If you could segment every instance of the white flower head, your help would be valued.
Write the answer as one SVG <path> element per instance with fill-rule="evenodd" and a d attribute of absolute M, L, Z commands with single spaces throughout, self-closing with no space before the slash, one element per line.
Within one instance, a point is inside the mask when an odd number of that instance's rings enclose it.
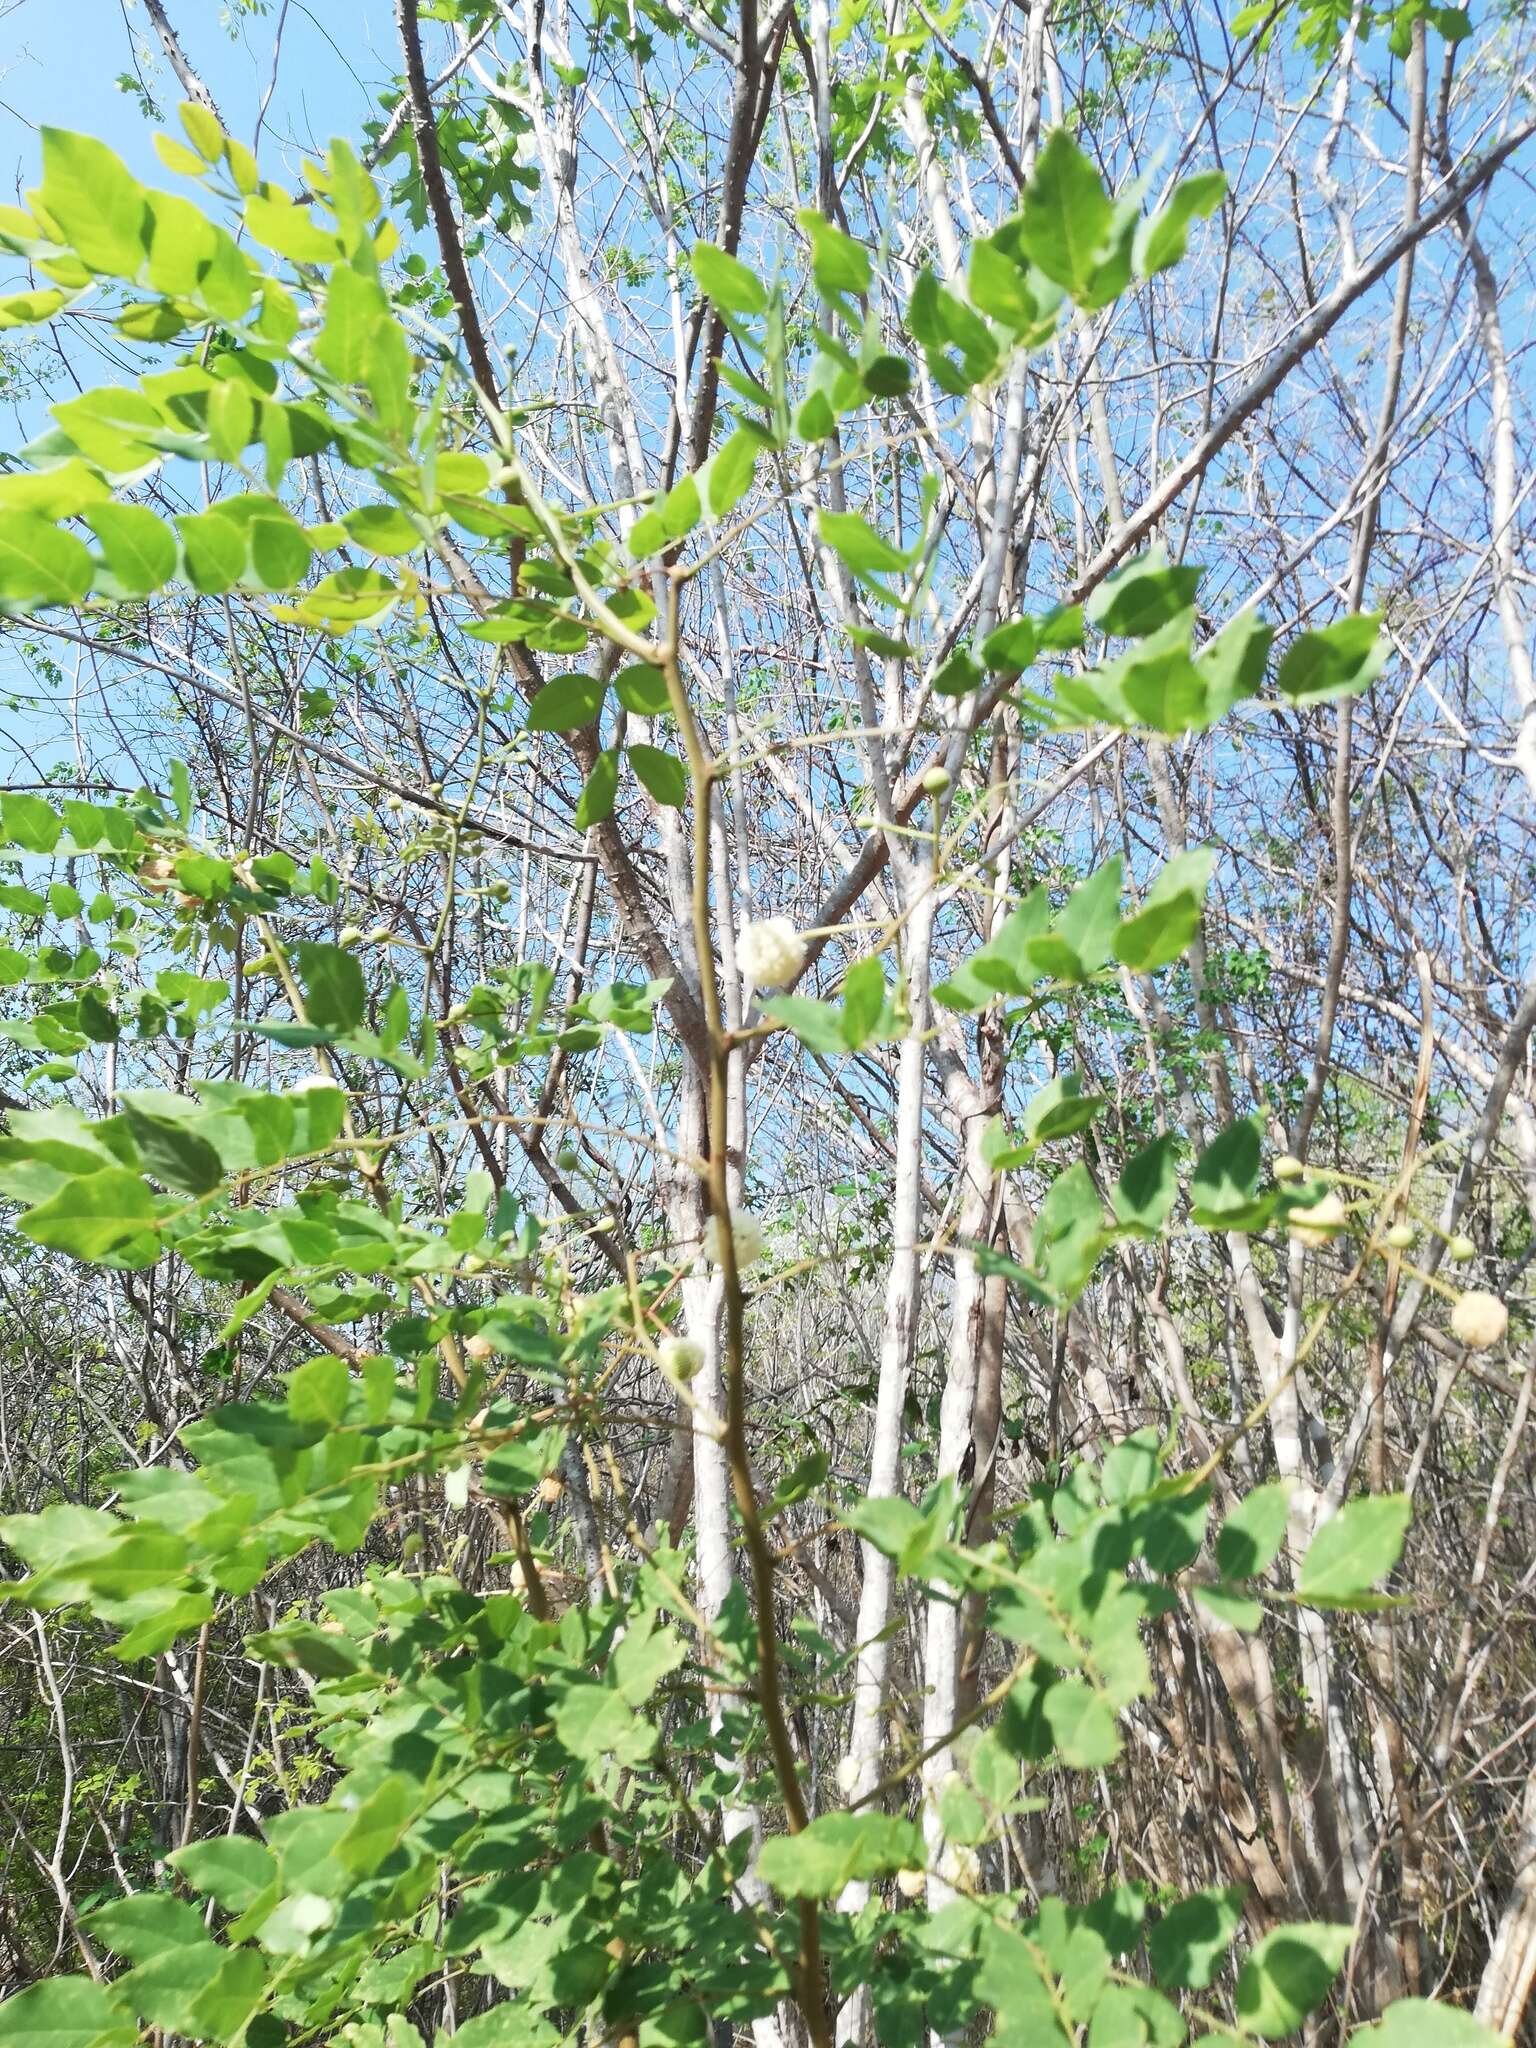
<path fill-rule="evenodd" d="M 1508 1312 L 1505 1304 L 1492 1294 L 1481 1290 L 1470 1290 L 1460 1296 L 1453 1310 L 1451 1324 L 1453 1334 L 1470 1349 L 1483 1350 L 1495 1346 L 1504 1338 L 1508 1323 Z"/>
<path fill-rule="evenodd" d="M 797 976 L 804 964 L 807 950 L 805 941 L 789 918 L 775 917 L 744 924 L 738 937 L 738 962 L 743 973 L 758 988 L 777 988 L 785 986 Z"/>
<path fill-rule="evenodd" d="M 492 1357 L 496 1348 L 490 1339 L 477 1333 L 467 1338 L 464 1344 L 465 1355 L 473 1361 L 480 1362 Z"/>
<path fill-rule="evenodd" d="M 735 1263 L 738 1270 L 755 1263 L 762 1255 L 764 1247 L 764 1231 L 760 1219 L 749 1210 L 737 1209 L 731 1212 L 730 1228 L 735 1251 Z M 720 1218 L 712 1215 L 706 1221 L 703 1240 L 705 1256 L 712 1265 L 724 1264 L 724 1238 Z"/>
<path fill-rule="evenodd" d="M 924 1870 L 915 1868 L 902 1868 L 896 1874 L 896 1887 L 901 1896 L 908 1900 L 914 1900 L 922 1896 L 927 1887 L 927 1874 Z"/>
<path fill-rule="evenodd" d="M 1348 1219 L 1343 1203 L 1337 1194 L 1331 1192 L 1324 1195 L 1320 1201 L 1306 1208 L 1293 1211 L 1288 1222 L 1288 1231 L 1292 1239 L 1310 1249 L 1323 1248 L 1344 1226 Z"/>
<path fill-rule="evenodd" d="M 698 1343 L 686 1337 L 668 1336 L 658 1344 L 657 1350 L 660 1369 L 669 1380 L 685 1385 L 697 1376 L 704 1362 L 703 1349 Z"/>
<path fill-rule="evenodd" d="M 858 1788 L 862 1768 L 857 1758 L 851 1755 L 845 1755 L 839 1760 L 836 1771 L 837 1787 L 844 1797 L 852 1797 Z"/>

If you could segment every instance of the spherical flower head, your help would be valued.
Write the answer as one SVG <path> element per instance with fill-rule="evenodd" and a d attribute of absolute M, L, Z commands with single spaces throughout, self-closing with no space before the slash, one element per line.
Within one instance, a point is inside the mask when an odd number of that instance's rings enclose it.
<path fill-rule="evenodd" d="M 857 1790 L 861 1773 L 860 1762 L 853 1755 L 845 1755 L 839 1760 L 836 1771 L 837 1787 L 844 1797 L 852 1797 Z"/>
<path fill-rule="evenodd" d="M 698 1343 L 685 1337 L 669 1336 L 661 1340 L 657 1348 L 660 1370 L 670 1381 L 685 1385 L 696 1377 L 704 1363 L 703 1349 Z"/>
<path fill-rule="evenodd" d="M 953 779 L 949 771 L 941 765 L 935 765 L 924 772 L 921 778 L 921 786 L 926 793 L 935 796 L 941 795 L 949 789 Z"/>
<path fill-rule="evenodd" d="M 795 979 L 805 962 L 807 948 L 804 940 L 788 918 L 775 917 L 744 924 L 739 935 L 738 961 L 743 973 L 757 988 L 782 988 Z"/>
<path fill-rule="evenodd" d="M 1507 1332 L 1508 1312 L 1505 1304 L 1492 1294 L 1481 1290 L 1470 1290 L 1460 1296 L 1452 1312 L 1451 1327 L 1454 1335 L 1469 1349 L 1480 1350 L 1491 1348 L 1501 1342 Z"/>
<path fill-rule="evenodd" d="M 764 1235 L 762 1223 L 751 1211 L 738 1209 L 731 1213 L 730 1227 L 734 1246 L 736 1266 L 739 1270 L 757 1261 L 763 1255 Z M 713 1265 L 723 1265 L 725 1241 L 720 1219 L 712 1215 L 706 1222 L 703 1239 L 705 1256 Z"/>
<path fill-rule="evenodd" d="M 924 1870 L 915 1868 L 905 1868 L 898 1871 L 895 1879 L 897 1890 L 904 1899 L 913 1900 L 920 1898 L 926 1890 L 927 1882 L 927 1874 Z"/>
<path fill-rule="evenodd" d="M 1449 1238 L 1446 1243 L 1446 1257 L 1458 1265 L 1468 1263 L 1476 1256 L 1476 1248 L 1471 1239 L 1460 1233 Z"/>
<path fill-rule="evenodd" d="M 1325 1247 L 1345 1225 L 1347 1218 L 1343 1203 L 1336 1193 L 1328 1192 L 1319 1202 L 1306 1208 L 1293 1211 L 1288 1222 L 1288 1231 L 1292 1239 L 1310 1250 Z"/>

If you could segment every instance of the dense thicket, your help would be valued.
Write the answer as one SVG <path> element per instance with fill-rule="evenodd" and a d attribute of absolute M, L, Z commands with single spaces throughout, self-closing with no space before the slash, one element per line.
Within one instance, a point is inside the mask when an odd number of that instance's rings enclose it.
<path fill-rule="evenodd" d="M 0 311 L 14 454 L 0 480 L 0 583 L 12 740 L 0 817 L 0 1429 L 8 1568 L 0 1692 L 0 2043 L 638 2043 L 1154 2042 L 1341 2037 L 1379 2018 L 1388 2048 L 1518 2033 L 1536 1974 L 1536 1690 L 1530 1264 L 1536 1185 L 1531 962 L 1536 701 L 1528 620 L 1531 38 L 1523 13 L 1291 0 L 1253 7 L 724 0 L 398 0 L 379 116 L 340 139 L 229 132 L 194 20 L 148 1 L 161 175 L 148 185 L 91 137 L 45 129 L 0 235 L 16 273 Z"/>

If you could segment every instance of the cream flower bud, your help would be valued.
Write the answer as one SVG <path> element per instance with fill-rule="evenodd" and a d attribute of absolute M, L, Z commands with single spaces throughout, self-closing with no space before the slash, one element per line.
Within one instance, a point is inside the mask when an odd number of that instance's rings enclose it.
<path fill-rule="evenodd" d="M 1404 1221 L 1391 1226 L 1385 1234 L 1384 1241 L 1390 1248 L 1398 1250 L 1408 1249 L 1414 1244 L 1417 1234 L 1414 1224 Z"/>
<path fill-rule="evenodd" d="M 1452 1332 L 1468 1349 L 1483 1350 L 1495 1346 L 1504 1338 L 1508 1323 L 1508 1312 L 1505 1304 L 1492 1294 L 1481 1290 L 1471 1290 L 1461 1295 L 1453 1310 L 1451 1324 Z"/>
<path fill-rule="evenodd" d="M 742 927 L 738 942 L 738 961 L 742 971 L 751 982 L 762 988 L 781 988 L 793 980 L 803 966 L 806 955 L 806 943 L 790 920 L 781 916 L 747 923 Z"/>
<path fill-rule="evenodd" d="M 697 1343 L 685 1337 L 670 1336 L 662 1339 L 657 1348 L 660 1369 L 667 1378 L 679 1384 L 686 1384 L 696 1377 L 704 1362 L 703 1348 Z"/>
<path fill-rule="evenodd" d="M 465 1354 L 471 1361 L 480 1362 L 493 1356 L 495 1348 L 491 1341 L 483 1335 L 475 1334 L 466 1339 L 463 1348 Z"/>
<path fill-rule="evenodd" d="M 941 765 L 935 765 L 924 772 L 921 778 L 921 787 L 926 793 L 936 796 L 941 795 L 950 788 L 953 779 L 949 771 Z"/>
<path fill-rule="evenodd" d="M 1288 1222 L 1288 1233 L 1294 1241 L 1310 1249 L 1325 1247 L 1344 1225 L 1347 1219 L 1343 1203 L 1337 1195 L 1331 1192 L 1309 1208 L 1294 1210 Z"/>
<path fill-rule="evenodd" d="M 846 1755 L 839 1760 L 836 1770 L 836 1778 L 839 1791 L 846 1797 L 851 1797 L 857 1791 L 861 1768 L 858 1760 L 850 1755 Z"/>
<path fill-rule="evenodd" d="M 896 1887 L 901 1896 L 909 1901 L 922 1897 L 927 1885 L 927 1874 L 924 1870 L 913 1868 L 903 1868 L 896 1873 Z"/>
<path fill-rule="evenodd" d="M 1303 1177 L 1306 1169 L 1302 1161 L 1289 1154 L 1281 1154 L 1274 1160 L 1273 1171 L 1276 1180 L 1284 1182 L 1297 1180 Z"/>
<path fill-rule="evenodd" d="M 1446 1244 L 1446 1255 L 1452 1262 L 1460 1264 L 1469 1263 L 1476 1255 L 1476 1248 L 1472 1240 L 1464 1235 L 1458 1234 L 1451 1237 Z"/>
<path fill-rule="evenodd" d="M 751 1211 L 738 1209 L 732 1212 L 730 1225 L 738 1270 L 752 1264 L 762 1256 L 764 1245 L 763 1225 Z M 711 1216 L 706 1222 L 703 1241 L 705 1256 L 713 1265 L 724 1264 L 724 1236 L 719 1217 Z"/>

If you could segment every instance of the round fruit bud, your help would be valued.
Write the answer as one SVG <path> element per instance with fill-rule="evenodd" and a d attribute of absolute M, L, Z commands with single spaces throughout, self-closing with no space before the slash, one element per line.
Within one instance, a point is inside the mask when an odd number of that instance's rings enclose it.
<path fill-rule="evenodd" d="M 342 928 L 338 936 L 338 945 L 342 948 L 348 948 L 356 945 L 362 940 L 364 935 L 361 927 L 354 924 L 348 924 Z"/>
<path fill-rule="evenodd" d="M 395 935 L 389 927 L 384 925 L 377 925 L 366 934 L 366 942 L 370 944 L 386 944 L 393 943 Z"/>
<path fill-rule="evenodd" d="M 704 1362 L 703 1348 L 696 1342 L 686 1337 L 670 1336 L 661 1340 L 657 1348 L 658 1361 L 662 1372 L 668 1379 L 681 1384 L 686 1384 L 696 1377 Z"/>
<path fill-rule="evenodd" d="M 392 792 L 385 798 L 385 808 L 392 812 L 400 812 L 404 807 L 404 800 L 397 794 Z"/>
<path fill-rule="evenodd" d="M 556 1162 L 561 1171 L 569 1173 L 579 1167 L 580 1155 L 572 1145 L 563 1145 L 556 1154 Z"/>
<path fill-rule="evenodd" d="M 742 971 L 756 986 L 763 988 L 783 987 L 792 981 L 804 965 L 807 950 L 805 942 L 789 918 L 776 917 L 744 924 L 738 939 L 738 961 Z"/>
<path fill-rule="evenodd" d="M 467 1003 L 461 1001 L 452 1004 L 445 1016 L 445 1022 L 449 1025 L 455 1025 L 466 1019 L 469 1014 L 469 1007 Z"/>
<path fill-rule="evenodd" d="M 732 1211 L 730 1229 L 738 1271 L 763 1256 L 764 1234 L 761 1222 L 752 1212 L 742 1209 Z M 725 1235 L 718 1217 L 712 1215 L 706 1222 L 703 1241 L 705 1256 L 713 1265 L 724 1264 Z"/>
<path fill-rule="evenodd" d="M 1293 1240 L 1309 1249 L 1317 1249 L 1327 1245 L 1345 1225 L 1347 1218 L 1343 1203 L 1335 1193 L 1329 1192 L 1317 1203 L 1307 1208 L 1293 1211 L 1288 1221 L 1288 1231 Z"/>
<path fill-rule="evenodd" d="M 927 1874 L 924 1870 L 915 1868 L 905 1868 L 897 1871 L 895 1879 L 897 1890 L 904 1899 L 915 1900 L 923 1896 L 927 1885 Z"/>
<path fill-rule="evenodd" d="M 867 810 L 858 814 L 856 822 L 861 829 L 867 831 L 874 831 L 880 828 L 881 819 L 878 813 L 872 810 Z"/>
<path fill-rule="evenodd" d="M 540 1501 L 547 1505 L 554 1505 L 560 1500 L 565 1489 L 565 1479 L 556 1471 L 545 1476 L 539 1483 L 538 1494 Z"/>
<path fill-rule="evenodd" d="M 1459 1264 L 1469 1263 L 1476 1255 L 1476 1248 L 1472 1240 L 1460 1233 L 1451 1237 L 1446 1244 L 1446 1257 L 1453 1262 Z"/>
<path fill-rule="evenodd" d="M 1452 1333 L 1469 1349 L 1480 1350 L 1491 1348 L 1503 1340 L 1508 1326 L 1508 1312 L 1505 1304 L 1492 1294 L 1481 1290 L 1472 1290 L 1463 1294 L 1456 1303 L 1451 1318 Z"/>
<path fill-rule="evenodd" d="M 1289 1154 L 1282 1154 L 1275 1159 L 1273 1167 L 1274 1178 L 1281 1182 L 1299 1181 L 1304 1175 L 1306 1170 L 1302 1161 Z"/>
<path fill-rule="evenodd" d="M 953 778 L 946 768 L 937 765 L 928 769 L 921 777 L 921 787 L 928 795 L 940 796 L 951 787 Z"/>
<path fill-rule="evenodd" d="M 1408 1222 L 1400 1222 L 1390 1227 L 1385 1234 L 1384 1241 L 1387 1246 L 1395 1250 L 1406 1250 L 1414 1244 L 1417 1234 L 1415 1226 Z"/>

